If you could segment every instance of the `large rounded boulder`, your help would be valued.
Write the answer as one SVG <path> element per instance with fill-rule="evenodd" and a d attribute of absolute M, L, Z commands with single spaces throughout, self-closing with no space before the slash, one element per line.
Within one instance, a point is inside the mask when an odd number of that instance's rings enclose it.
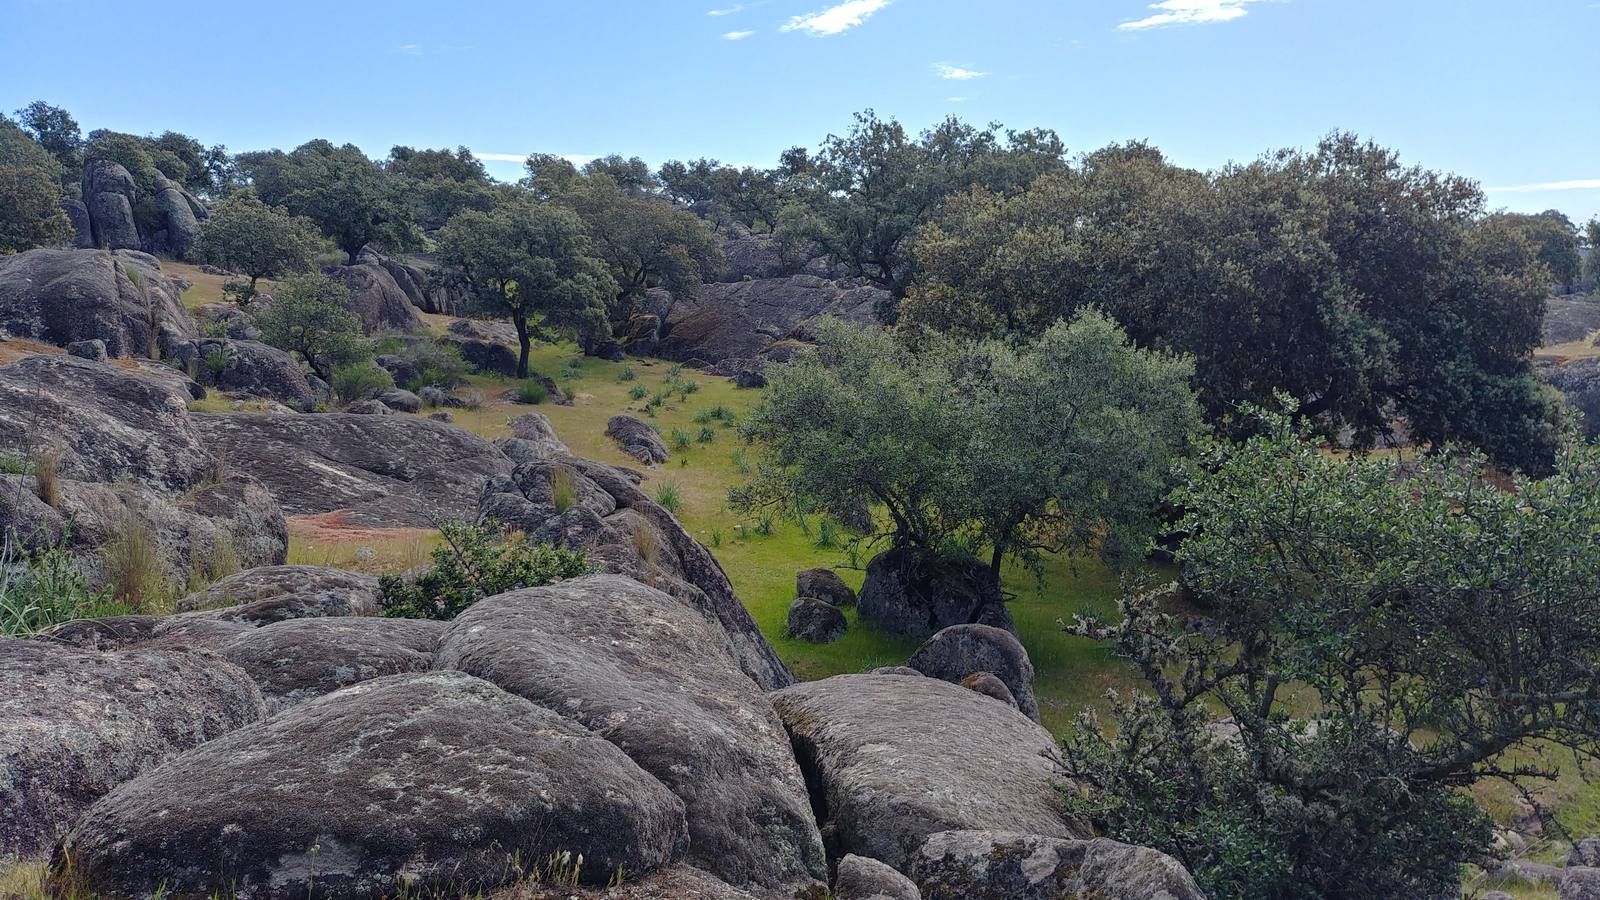
<path fill-rule="evenodd" d="M 361 682 L 390 675 L 430 670 L 435 648 L 447 625 L 438 621 L 374 617 L 332 617 L 285 620 L 245 631 L 221 647 L 220 654 L 250 675 L 261 689 L 270 710 L 281 709 Z"/>
<path fill-rule="evenodd" d="M 1105 839 L 1075 840 L 993 831 L 952 831 L 931 835 L 918 853 L 911 869 L 925 900 L 1062 900 L 1091 897 L 1106 900 L 1205 900 L 1190 874 L 1174 859 L 1158 851 Z"/>
<path fill-rule="evenodd" d="M 251 613 L 251 618 L 279 619 L 329 616 L 372 616 L 378 614 L 378 579 L 372 576 L 337 568 L 300 565 L 279 565 L 249 569 L 224 578 L 178 601 L 177 608 L 180 612 L 203 610 L 226 610 Z M 306 614 L 274 616 L 271 611 L 288 609 L 302 610 Z"/>
<path fill-rule="evenodd" d="M 669 460 L 669 453 L 659 434 L 645 422 L 633 416 L 617 415 L 608 420 L 606 433 L 623 452 L 645 465 L 659 465 Z"/>
<path fill-rule="evenodd" d="M 905 873 L 929 834 L 960 829 L 1010 830 L 1066 838 L 1084 830 L 1064 819 L 1057 791 L 1063 768 L 1055 740 L 1048 732 L 1010 707 L 939 679 L 893 675 L 843 675 L 787 688 L 769 695 L 788 729 L 830 841 L 830 856 L 851 853 L 877 859 Z"/>
<path fill-rule="evenodd" d="M 351 898 L 401 895 L 456 896 L 496 887 L 561 853 L 583 856 L 582 880 L 603 884 L 618 873 L 636 878 L 678 861 L 687 845 L 682 802 L 615 747 L 564 718 L 480 680 L 460 673 L 440 672 L 379 678 L 310 701 L 182 755 L 95 803 L 65 839 L 61 856 L 82 888 L 108 898 L 144 898 L 164 889 L 168 895 Z"/>
<path fill-rule="evenodd" d="M 737 886 L 772 890 L 819 886 L 827 868 L 803 779 L 780 719 L 726 648 L 726 638 L 704 617 L 663 593 L 621 576 L 597 575 L 483 599 L 457 618 L 441 642 L 435 666 L 469 672 L 571 718 L 609 740 L 674 791 L 685 803 L 692 842 L 689 859 Z"/>
<path fill-rule="evenodd" d="M 1039 721 L 1040 713 L 1034 689 L 1035 672 L 1027 651 L 1011 632 L 986 625 L 967 624 L 948 627 L 935 634 L 914 653 L 906 665 L 926 675 L 959 684 L 975 673 L 988 673 L 1001 680 L 1018 708 L 1032 720 Z"/>
<path fill-rule="evenodd" d="M 236 667 L 213 656 L 161 651 L 102 653 L 47 641 L 23 641 L 0 637 L 0 861 L 43 855 L 88 806 L 109 791 L 187 749 L 222 736 L 265 715 L 262 697 L 250 678 Z"/>
<path fill-rule="evenodd" d="M 0 330 L 64 347 L 72 342 L 96 339 L 104 341 L 110 357 L 153 356 L 152 348 L 164 353 L 197 336 L 196 325 L 180 300 L 187 283 L 163 275 L 158 259 L 134 250 L 115 251 L 38 249 L 0 258 Z"/>

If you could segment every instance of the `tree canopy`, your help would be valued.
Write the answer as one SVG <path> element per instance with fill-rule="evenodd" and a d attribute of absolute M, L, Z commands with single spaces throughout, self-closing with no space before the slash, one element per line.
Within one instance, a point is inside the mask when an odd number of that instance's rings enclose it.
<path fill-rule="evenodd" d="M 0 253 L 15 252 L 53 244 L 64 240 L 72 234 L 71 224 L 61 207 L 61 167 L 47 150 L 9 119 L 0 114 Z"/>
<path fill-rule="evenodd" d="M 818 327 L 818 348 L 772 374 L 767 398 L 747 424 L 747 433 L 764 447 L 764 465 L 752 483 L 734 493 L 735 504 L 745 509 L 789 503 L 845 519 L 865 501 L 883 509 L 894 544 L 938 554 L 956 545 L 987 549 L 995 572 L 1007 556 L 1037 564 L 1041 551 L 1093 550 L 1114 563 L 1140 559 L 1156 526 L 1155 512 L 1167 486 L 1167 470 L 1199 425 L 1199 410 L 1187 383 L 1193 368 L 1186 360 L 1136 348 L 1116 325 L 1098 313 L 1085 312 L 1018 347 L 993 340 L 959 341 L 928 336 L 914 347 L 886 333 L 829 321 Z"/>
<path fill-rule="evenodd" d="M 439 240 L 443 258 L 462 272 L 480 311 L 510 318 L 517 332 L 520 348 L 517 377 L 526 379 L 534 326 L 572 330 L 583 336 L 606 332 L 606 305 L 618 290 L 604 261 L 593 254 L 591 242 L 578 215 L 565 207 L 528 198 L 517 198 L 503 202 L 487 213 L 469 209 L 456 215 L 441 229 Z"/>
<path fill-rule="evenodd" d="M 271 301 L 252 313 L 261 332 L 263 342 L 301 356 L 316 375 L 326 381 L 331 379 L 336 368 L 370 358 L 370 348 L 362 333 L 360 320 L 351 309 L 351 296 L 348 288 L 341 283 L 319 274 L 292 276 L 274 290 Z"/>
<path fill-rule="evenodd" d="M 481 162 L 465 146 L 454 150 L 418 150 L 404 146 L 392 147 L 386 167 L 387 171 L 404 182 L 403 192 L 411 201 L 416 221 L 426 230 L 436 230 L 457 213 L 467 209 L 486 211 L 495 204 L 496 191 Z"/>
<path fill-rule="evenodd" d="M 240 302 L 247 303 L 255 296 L 259 278 L 276 278 L 289 273 L 305 271 L 310 268 L 321 237 L 309 219 L 289 215 L 284 209 L 265 205 L 252 189 L 244 188 L 233 192 L 216 205 L 195 247 L 196 258 L 212 265 L 244 274 L 249 280 L 247 288 L 240 293 Z"/>
<path fill-rule="evenodd" d="M 403 183 L 351 144 L 336 146 L 325 140 L 313 140 L 288 153 L 276 150 L 238 155 L 236 165 L 255 188 L 262 201 L 311 220 L 346 253 L 351 264 L 369 242 L 392 251 L 410 249 L 420 240 Z"/>
<path fill-rule="evenodd" d="M 1442 452 L 1399 466 L 1391 459 L 1331 459 L 1314 436 L 1280 416 L 1266 416 L 1262 433 L 1241 443 L 1209 442 L 1189 465 L 1172 502 L 1187 510 L 1180 558 L 1197 601 L 1212 614 L 1204 632 L 1181 628 L 1152 591 L 1128 590 L 1116 624 L 1082 619 L 1071 631 L 1108 642 L 1139 669 L 1151 691 L 1119 702 L 1114 728 L 1103 732 L 1090 714 L 1066 748 L 1070 771 L 1083 789 L 1068 804 L 1109 835 L 1173 852 L 1214 896 L 1309 898 L 1437 896 L 1459 890 L 1460 865 L 1488 859 L 1491 823 L 1463 789 L 1486 777 L 1525 782 L 1554 775 L 1554 747 L 1591 759 L 1600 745 L 1600 482 L 1600 446 L 1565 443 L 1547 479 L 1517 478 L 1509 490 L 1485 480 L 1486 460 L 1472 453 Z M 1215 726 L 1213 702 L 1229 717 Z"/>
<path fill-rule="evenodd" d="M 1582 275 L 1582 264 L 1579 250 L 1578 229 L 1566 215 L 1555 209 L 1536 214 L 1497 213 L 1490 219 L 1503 223 L 1521 234 L 1534 248 L 1540 261 L 1548 268 L 1552 282 L 1563 290 L 1571 288 Z"/>

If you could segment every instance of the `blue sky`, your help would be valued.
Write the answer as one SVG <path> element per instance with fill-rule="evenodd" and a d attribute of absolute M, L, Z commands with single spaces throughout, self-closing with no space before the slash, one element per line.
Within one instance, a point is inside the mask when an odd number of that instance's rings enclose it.
<path fill-rule="evenodd" d="M 1149 139 L 1180 163 L 1205 169 L 1281 146 L 1305 146 L 1332 129 L 1352 130 L 1400 150 L 1406 160 L 1471 176 L 1491 190 L 1490 205 L 1531 212 L 1554 206 L 1581 220 L 1600 213 L 1600 5 L 1596 0 L 1163 0 L 882 0 L 568 0 L 562 3 L 479 0 L 376 3 L 0 0 L 0 111 L 40 97 L 70 109 L 84 126 L 141 132 L 175 129 L 238 150 L 293 146 L 311 137 L 353 142 L 379 157 L 393 145 L 472 147 L 502 179 L 517 175 L 515 158 L 534 150 L 581 156 L 620 152 L 653 162 L 706 155 L 734 163 L 772 164 L 781 150 L 846 128 L 852 112 L 869 106 L 919 128 L 952 113 L 972 121 L 1055 128 L 1075 153 L 1131 138 Z"/>

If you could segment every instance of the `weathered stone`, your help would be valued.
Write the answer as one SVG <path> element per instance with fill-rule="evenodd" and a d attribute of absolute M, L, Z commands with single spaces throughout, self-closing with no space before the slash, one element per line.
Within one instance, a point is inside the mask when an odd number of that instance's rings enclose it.
<path fill-rule="evenodd" d="M 259 691 L 243 671 L 217 658 L 192 654 L 151 651 L 105 654 L 45 641 L 23 641 L 0 637 L 0 861 L 42 856 L 89 805 L 115 787 L 183 751 L 261 718 L 265 710 Z"/>
<path fill-rule="evenodd" d="M 498 343 L 509 347 L 518 345 L 517 335 L 513 326 L 508 322 L 480 319 L 456 318 L 446 327 L 449 334 L 462 338 L 485 343 Z"/>
<path fill-rule="evenodd" d="M 82 178 L 82 198 L 88 210 L 92 231 L 92 245 L 99 248 L 140 250 L 142 244 L 133 213 L 133 203 L 136 198 L 135 182 L 130 173 L 120 164 L 104 159 L 91 159 L 85 165 Z"/>
<path fill-rule="evenodd" d="M 986 672 L 973 672 L 958 682 L 963 687 L 1006 704 L 1015 709 L 1019 709 L 1019 703 L 1004 682 L 992 673 Z"/>
<path fill-rule="evenodd" d="M 299 362 L 286 352 L 258 341 L 208 338 L 199 340 L 178 354 L 178 358 L 186 363 L 192 363 L 192 370 L 204 385 L 226 391 L 268 398 L 307 410 L 319 399 Z"/>
<path fill-rule="evenodd" d="M 426 671 L 431 667 L 434 651 L 446 625 L 438 621 L 374 617 L 302 618 L 282 621 L 244 632 L 221 648 L 221 654 L 249 674 L 260 687 L 270 710 L 277 710 L 364 681 L 390 675 Z"/>
<path fill-rule="evenodd" d="M 291 516 L 347 510 L 349 522 L 380 527 L 432 527 L 437 518 L 471 518 L 478 498 L 490 476 L 510 471 L 512 463 L 489 443 L 463 429 L 411 417 L 334 414 L 307 416 L 208 414 L 191 417 L 208 444 L 226 453 L 230 465 L 252 472 Z"/>
<path fill-rule="evenodd" d="M 180 186 L 157 172 L 158 189 L 154 199 L 156 208 L 163 221 L 164 239 L 159 247 L 151 246 L 152 251 L 165 253 L 178 259 L 187 259 L 200 233 L 200 225 L 195 213 L 196 208 L 204 209 Z"/>
<path fill-rule="evenodd" d="M 343 283 L 351 292 L 351 310 L 362 322 L 364 331 L 369 334 L 389 330 L 408 332 L 421 329 L 424 324 L 410 300 L 391 274 L 381 263 L 369 259 L 356 265 L 327 267 L 323 273 Z"/>
<path fill-rule="evenodd" d="M 879 675 L 898 675 L 912 677 L 924 677 L 920 671 L 904 666 L 885 666 L 872 669 L 868 674 Z"/>
<path fill-rule="evenodd" d="M 832 896 L 834 900 L 921 900 L 921 894 L 915 883 L 889 866 L 877 860 L 849 854 L 839 862 Z"/>
<path fill-rule="evenodd" d="M 1003 604 L 997 581 L 987 567 L 977 562 L 932 558 L 906 548 L 896 548 L 881 553 L 870 561 L 857 600 L 862 619 L 879 629 L 897 635 L 925 638 L 951 625 L 980 623 L 1012 630 L 1011 619 Z"/>
<path fill-rule="evenodd" d="M 170 384 L 115 368 L 60 354 L 27 357 L 0 368 L 0 448 L 26 452 L 43 447 L 57 454 L 62 477 L 104 483 L 131 482 L 171 491 L 184 491 L 213 475 L 217 465 L 187 413 L 188 396 Z"/>
<path fill-rule="evenodd" d="M 1559 882 L 1559 900 L 1600 900 L 1600 868 L 1581 867 L 1565 869 Z"/>
<path fill-rule="evenodd" d="M 698 868 L 679 864 L 625 885 L 602 888 L 590 888 L 542 885 L 535 883 L 527 883 L 492 894 L 488 900 L 757 900 L 753 895 L 733 887 Z"/>
<path fill-rule="evenodd" d="M 83 340 L 102 339 L 110 357 L 151 356 L 153 352 L 170 353 L 177 345 L 198 337 L 195 323 L 179 299 L 187 284 L 164 275 L 156 258 L 133 250 L 116 251 L 38 249 L 0 258 L 0 331 L 60 346 Z M 142 291 L 132 278 L 139 278 L 144 284 Z"/>
<path fill-rule="evenodd" d="M 514 377 L 518 374 L 518 351 L 498 342 L 473 340 L 451 336 L 441 340 L 459 350 L 462 359 L 478 373 Z"/>
<path fill-rule="evenodd" d="M 180 612 L 250 607 L 269 600 L 320 609 L 323 616 L 373 616 L 379 614 L 378 581 L 375 577 L 338 568 L 296 565 L 280 565 L 255 568 L 221 579 L 202 591 L 180 599 L 175 606 Z"/>
<path fill-rule="evenodd" d="M 740 601 L 719 562 L 675 518 L 639 487 L 637 473 L 582 459 L 568 458 L 560 460 L 538 460 L 518 465 L 510 475 L 490 480 L 479 503 L 479 513 L 526 532 L 530 539 L 584 552 L 601 571 L 622 574 L 661 589 L 721 628 L 726 646 L 749 677 L 767 691 L 793 683 L 793 679 Z M 571 472 L 572 504 L 562 513 L 555 509 L 555 479 Z"/>
<path fill-rule="evenodd" d="M 69 342 L 66 347 L 68 354 L 72 356 L 96 362 L 105 362 L 109 359 L 105 341 L 96 338 L 87 340 Z"/>
<path fill-rule="evenodd" d="M 1039 721 L 1040 713 L 1034 688 L 1035 672 L 1027 651 L 1011 632 L 990 626 L 969 624 L 952 626 L 941 630 L 921 646 L 906 664 L 931 677 L 964 684 L 967 677 L 973 673 L 989 673 L 1002 681 L 1012 703 L 1032 720 Z"/>
<path fill-rule="evenodd" d="M 917 854 L 911 871 L 926 900 L 1063 900 L 1092 897 L 1107 900 L 1206 900 L 1188 872 L 1177 861 L 1157 851 L 1104 839 L 1072 840 L 999 831 L 961 830 L 931 834 Z"/>
<path fill-rule="evenodd" d="M 361 400 L 350 404 L 345 409 L 345 413 L 353 415 L 393 415 L 394 411 L 378 400 Z"/>
<path fill-rule="evenodd" d="M 1565 865 L 1569 867 L 1600 867 L 1600 836 L 1590 836 L 1579 839 L 1575 842 L 1567 857 Z"/>
<path fill-rule="evenodd" d="M 646 423 L 632 416 L 616 415 L 607 421 L 606 435 L 614 440 L 622 451 L 645 465 L 660 465 L 669 459 L 668 451 L 660 436 Z"/>
<path fill-rule="evenodd" d="M 466 674 L 437 672 L 377 678 L 307 702 L 191 751 L 97 802 L 64 840 L 64 855 L 85 887 L 115 897 L 146 897 L 163 886 L 169 895 L 312 896 L 327 898 L 462 894 L 505 884 L 522 864 L 540 864 L 561 852 L 584 856 L 583 880 L 603 884 L 617 873 L 641 875 L 678 861 L 687 843 L 681 802 L 613 746 L 557 715 Z"/>
<path fill-rule="evenodd" d="M 808 274 L 703 286 L 701 300 L 692 306 L 678 304 L 667 319 L 666 334 L 659 347 L 662 357 L 683 361 L 694 356 L 715 364 L 731 359 L 752 360 L 772 345 L 788 337 L 797 327 L 826 316 L 864 324 L 873 321 L 873 307 L 888 294 L 880 289 L 827 280 Z"/>
<path fill-rule="evenodd" d="M 906 872 L 926 837 L 940 831 L 963 829 L 1013 830 L 1066 838 L 1084 829 L 1067 823 L 1060 809 L 1057 785 L 1062 765 L 1053 736 L 1015 710 L 938 679 L 887 675 L 843 675 L 787 688 L 769 695 L 787 726 L 831 844 L 830 856 L 852 853 L 877 859 Z"/>
<path fill-rule="evenodd" d="M 691 838 L 690 859 L 736 885 L 775 890 L 812 885 L 826 874 L 825 860 L 799 768 L 795 765 L 783 727 L 755 684 L 742 674 L 717 627 L 672 597 L 620 576 L 597 575 L 483 599 L 456 619 L 440 644 L 435 666 L 470 672 L 584 724 L 616 745 L 685 800 Z"/>
<path fill-rule="evenodd" d="M 396 412 L 416 414 L 421 408 L 421 400 L 415 393 L 399 388 L 389 388 L 379 392 L 375 399 Z"/>
<path fill-rule="evenodd" d="M 1543 367 L 1540 372 L 1543 378 L 1563 394 L 1566 400 L 1581 415 L 1581 424 L 1587 437 L 1591 438 L 1600 437 L 1600 358 L 1587 358 L 1573 361 L 1564 365 Z"/>
<path fill-rule="evenodd" d="M 796 596 L 818 598 L 840 608 L 853 607 L 856 603 L 856 594 L 832 569 L 821 567 L 804 569 L 798 573 L 796 579 Z"/>
<path fill-rule="evenodd" d="M 798 597 L 789 606 L 786 622 L 786 635 L 813 643 L 830 643 L 839 639 L 845 634 L 847 627 L 846 619 L 838 608 L 823 600 L 811 597 Z"/>
<path fill-rule="evenodd" d="M 517 417 L 507 424 L 513 437 L 496 439 L 495 446 L 511 459 L 519 463 L 554 457 L 571 455 L 570 449 L 557 435 L 547 417 L 540 413 L 530 412 Z"/>

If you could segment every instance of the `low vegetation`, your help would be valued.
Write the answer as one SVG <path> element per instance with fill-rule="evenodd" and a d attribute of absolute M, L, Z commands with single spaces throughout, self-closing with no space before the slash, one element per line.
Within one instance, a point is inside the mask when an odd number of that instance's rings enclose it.
<path fill-rule="evenodd" d="M 32 637 L 54 626 L 74 619 L 123 613 L 129 609 L 103 592 L 93 590 L 69 544 L 70 534 L 40 549 L 29 550 L 14 529 L 8 529 L 0 537 L 0 635 L 15 637 Z"/>
<path fill-rule="evenodd" d="M 380 603 L 387 617 L 451 620 L 481 599 L 512 590 L 539 586 L 591 572 L 585 554 L 529 542 L 519 533 L 508 533 L 492 519 L 475 524 L 450 520 L 438 523 L 444 544 L 433 551 L 432 566 L 414 577 L 403 575 L 386 575 L 380 579 Z"/>

